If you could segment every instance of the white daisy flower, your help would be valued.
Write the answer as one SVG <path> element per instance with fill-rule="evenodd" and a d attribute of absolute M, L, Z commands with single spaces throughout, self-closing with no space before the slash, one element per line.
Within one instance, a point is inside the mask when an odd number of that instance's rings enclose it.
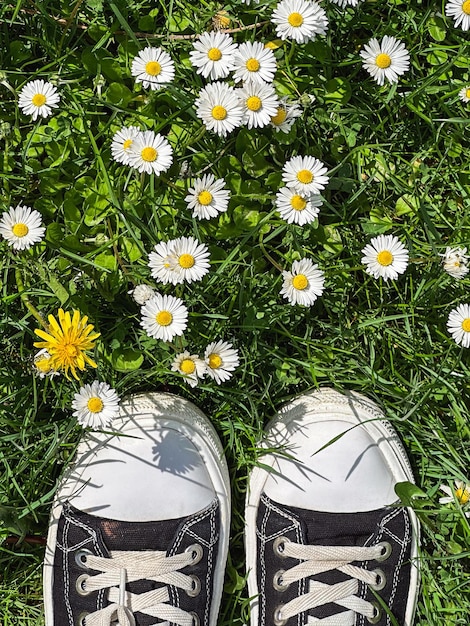
<path fill-rule="evenodd" d="M 175 69 L 173 61 L 169 54 L 161 48 L 148 46 L 141 50 L 133 60 L 131 66 L 131 73 L 137 83 L 141 83 L 145 89 L 149 87 L 153 90 L 157 90 L 174 79 Z"/>
<path fill-rule="evenodd" d="M 252 81 L 260 83 L 267 82 L 272 82 L 277 68 L 277 63 L 272 50 L 266 47 L 260 42 L 247 42 L 240 44 L 235 54 L 233 78 L 235 82 L 247 82 Z"/>
<path fill-rule="evenodd" d="M 285 220 L 289 223 L 297 224 L 301 226 L 310 223 L 316 219 L 323 203 L 323 198 L 317 194 L 306 196 L 300 194 L 294 189 L 288 187 L 284 187 L 277 191 L 275 205 L 280 214 L 281 218 Z"/>
<path fill-rule="evenodd" d="M 128 159 L 129 165 L 140 172 L 153 173 L 157 175 L 168 170 L 172 163 L 173 159 L 173 150 L 168 140 L 159 134 L 155 134 L 151 129 L 138 134 L 133 140 L 128 152 Z"/>
<path fill-rule="evenodd" d="M 328 27 L 328 20 L 325 12 L 315 0 L 281 0 L 277 5 L 270 20 L 275 24 L 278 37 L 283 40 L 292 39 L 301 44 L 315 40 L 316 36 L 325 34 Z"/>
<path fill-rule="evenodd" d="M 20 91 L 18 105 L 26 115 L 31 115 L 34 122 L 38 116 L 45 118 L 51 115 L 52 109 L 57 107 L 60 100 L 60 96 L 55 86 L 44 80 L 38 79 L 27 83 Z"/>
<path fill-rule="evenodd" d="M 447 323 L 447 329 L 457 344 L 466 348 L 470 347 L 470 304 L 461 304 L 450 312 Z"/>
<path fill-rule="evenodd" d="M 10 207 L 9 212 L 3 212 L 0 218 L 0 233 L 14 249 L 19 251 L 28 249 L 36 243 L 40 242 L 43 238 L 46 229 L 42 225 L 42 217 L 39 212 L 28 207 L 19 204 L 16 208 Z"/>
<path fill-rule="evenodd" d="M 442 261 L 443 268 L 448 274 L 457 279 L 463 278 L 469 271 L 467 264 L 469 260 L 467 253 L 467 248 L 454 247 L 456 248 L 447 247 L 445 253 L 440 254 Z"/>
<path fill-rule="evenodd" d="M 146 284 L 138 284 L 132 289 L 127 293 L 133 296 L 134 301 L 139 305 L 143 305 L 150 299 L 155 296 L 156 292 L 152 287 Z"/>
<path fill-rule="evenodd" d="M 142 318 L 140 324 L 149 336 L 158 339 L 165 341 L 170 341 L 176 336 L 182 335 L 187 326 L 188 310 L 181 299 L 170 295 L 164 295 L 157 293 L 154 297 L 147 301 L 141 308 L 141 314 Z"/>
<path fill-rule="evenodd" d="M 365 246 L 362 251 L 363 256 L 361 262 L 367 266 L 365 271 L 376 279 L 381 277 L 386 281 L 389 279 L 396 279 L 398 275 L 404 273 L 408 264 L 409 255 L 408 251 L 398 238 L 392 235 L 380 235 L 371 239 L 370 243 Z"/>
<path fill-rule="evenodd" d="M 190 52 L 189 56 L 191 64 L 197 68 L 197 73 L 211 80 L 216 80 L 226 78 L 234 66 L 234 57 L 237 47 L 229 34 L 213 31 L 202 33 L 197 40 L 193 42 L 193 46 L 194 50 Z"/>
<path fill-rule="evenodd" d="M 439 504 L 446 504 L 453 503 L 456 501 L 462 506 L 466 506 L 470 501 L 470 485 L 458 480 L 454 480 L 455 489 L 452 489 L 450 486 L 442 484 L 439 489 L 448 495 L 444 497 L 439 498 Z M 465 513 L 465 517 L 470 517 L 470 511 Z"/>
<path fill-rule="evenodd" d="M 310 259 L 306 258 L 298 261 L 294 261 L 290 271 L 283 271 L 282 274 L 284 280 L 280 294 L 289 301 L 291 305 L 299 304 L 310 307 L 323 292 L 324 288 L 324 273 Z"/>
<path fill-rule="evenodd" d="M 224 137 L 235 128 L 242 124 L 243 110 L 237 94 L 234 88 L 225 83 L 219 82 L 214 82 L 206 85 L 200 92 L 195 101 L 196 114 L 203 122 L 207 129 L 212 131 L 219 135 Z"/>
<path fill-rule="evenodd" d="M 227 210 L 230 196 L 230 191 L 224 188 L 225 183 L 224 179 L 215 179 L 214 174 L 207 174 L 198 179 L 194 182 L 194 186 L 188 189 L 188 194 L 185 198 L 188 208 L 193 210 L 192 216 L 201 219 L 210 219 Z"/>
<path fill-rule="evenodd" d="M 43 348 L 36 353 L 33 360 L 34 365 L 36 373 L 41 379 L 47 376 L 52 377 L 60 374 L 60 372 L 52 368 L 51 360 L 51 356 L 47 349 Z"/>
<path fill-rule="evenodd" d="M 109 427 L 114 418 L 119 414 L 119 405 L 120 399 L 115 390 L 109 384 L 95 380 L 91 385 L 87 384 L 82 387 L 79 392 L 74 395 L 74 400 L 72 401 L 73 415 L 83 427 L 89 427 L 93 429 L 100 429 Z"/>
<path fill-rule="evenodd" d="M 111 152 L 114 160 L 119 163 L 127 165 L 129 164 L 129 152 L 134 140 L 139 134 L 141 132 L 139 128 L 135 126 L 128 127 L 124 127 L 119 131 L 114 134 L 111 145 Z"/>
<path fill-rule="evenodd" d="M 272 116 L 276 114 L 279 101 L 273 86 L 267 83 L 248 82 L 241 88 L 237 90 L 244 112 L 243 122 L 249 129 L 263 127 L 269 124 Z"/>
<path fill-rule="evenodd" d="M 182 237 L 166 242 L 161 242 L 155 246 L 154 251 L 149 254 L 149 266 L 153 277 L 163 283 L 170 283 L 174 285 L 185 282 L 199 281 L 209 270 L 209 252 L 207 246 L 201 243 L 192 237 Z"/>
<path fill-rule="evenodd" d="M 160 242 L 154 246 L 154 250 L 149 253 L 149 260 L 148 265 L 151 270 L 151 274 L 156 280 L 165 284 L 173 283 L 174 277 L 174 264 L 170 260 L 170 256 L 172 252 L 171 246 L 172 242 Z"/>
<path fill-rule="evenodd" d="M 386 79 L 391 83 L 398 82 L 398 77 L 408 71 L 410 66 L 410 56 L 403 42 L 391 36 L 384 36 L 380 44 L 376 38 L 372 38 L 360 53 L 365 68 L 379 85 L 383 85 Z"/>
<path fill-rule="evenodd" d="M 289 103 L 287 97 L 282 97 L 279 102 L 277 111 L 275 115 L 271 117 L 270 123 L 276 130 L 276 132 L 281 132 L 288 133 L 290 130 L 296 118 L 300 117 L 302 114 L 302 109 L 297 103 Z"/>
<path fill-rule="evenodd" d="M 285 163 L 282 172 L 282 179 L 286 186 L 294 189 L 299 193 L 304 195 L 319 194 L 329 182 L 329 178 L 326 174 L 327 170 L 326 166 L 319 160 L 311 156 L 295 156 Z"/>
<path fill-rule="evenodd" d="M 462 102 L 467 103 L 470 101 L 470 86 L 464 86 L 459 92 L 459 97 Z"/>
<path fill-rule="evenodd" d="M 233 371 L 238 367 L 239 363 L 238 351 L 234 349 L 231 343 L 219 340 L 215 342 L 210 343 L 205 350 L 204 359 L 207 368 L 205 372 L 219 384 L 231 378 Z"/>
<path fill-rule="evenodd" d="M 178 372 L 183 375 L 186 382 L 192 387 L 197 386 L 199 378 L 202 378 L 206 372 L 206 363 L 196 355 L 191 355 L 189 351 L 185 351 L 177 355 L 172 364 L 171 369 L 173 371 Z"/>
<path fill-rule="evenodd" d="M 333 2 L 341 8 L 345 8 L 346 6 L 350 6 L 355 7 L 359 4 L 361 0 L 332 0 Z"/>
<path fill-rule="evenodd" d="M 460 26 L 462 30 L 466 31 L 470 29 L 470 0 L 448 0 L 445 7 L 445 14 L 450 17 L 454 20 L 454 26 L 456 27 Z"/>

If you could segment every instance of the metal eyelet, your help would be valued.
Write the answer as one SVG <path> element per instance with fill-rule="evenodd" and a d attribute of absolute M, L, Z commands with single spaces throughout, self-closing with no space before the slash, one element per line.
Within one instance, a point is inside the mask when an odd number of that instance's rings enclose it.
<path fill-rule="evenodd" d="M 78 626 L 86 626 L 86 621 L 85 623 L 86 618 L 89 614 L 89 612 L 83 612 L 79 614 L 76 624 Z"/>
<path fill-rule="evenodd" d="M 193 575 L 190 575 L 192 585 L 190 590 L 185 590 L 187 595 L 190 597 L 194 597 L 198 596 L 201 590 L 201 585 L 200 580 L 197 576 Z"/>
<path fill-rule="evenodd" d="M 284 551 L 285 549 L 285 544 L 290 542 L 290 540 L 285 537 L 278 537 L 274 540 L 273 545 L 273 550 L 276 555 L 281 557 L 285 557 Z"/>
<path fill-rule="evenodd" d="M 376 557 L 376 560 L 379 562 L 386 561 L 384 560 L 388 559 L 392 552 L 392 548 L 391 544 L 387 541 L 384 541 L 379 543 L 376 545 L 381 547 L 382 551 L 380 556 Z"/>
<path fill-rule="evenodd" d="M 372 604 L 374 609 L 374 615 L 371 617 L 366 617 L 367 621 L 371 624 L 377 624 L 381 619 L 382 615 L 382 611 L 378 604 L 377 604 L 373 602 Z"/>
<path fill-rule="evenodd" d="M 190 612 L 190 614 L 192 618 L 192 626 L 200 626 L 200 620 L 198 614 L 194 612 Z"/>
<path fill-rule="evenodd" d="M 378 591 L 382 590 L 386 586 L 387 582 L 385 574 L 382 570 L 377 568 L 372 571 L 372 573 L 376 575 L 376 583 L 369 585 L 373 590 Z"/>
<path fill-rule="evenodd" d="M 81 596 L 85 596 L 89 595 L 92 591 L 86 590 L 85 585 L 86 581 L 90 578 L 88 574 L 82 574 L 77 578 L 75 586 L 77 593 Z"/>
<path fill-rule="evenodd" d="M 192 560 L 192 564 L 196 564 L 200 562 L 203 556 L 203 548 L 198 544 L 196 543 L 191 545 L 186 548 L 185 552 L 190 552 L 191 554 Z"/>
<path fill-rule="evenodd" d="M 274 610 L 273 621 L 275 626 L 283 626 L 287 623 L 287 619 L 282 618 L 282 605 L 280 605 Z"/>
<path fill-rule="evenodd" d="M 280 592 L 284 592 L 288 589 L 290 585 L 283 582 L 283 576 L 286 570 L 282 570 L 282 569 L 277 571 L 274 575 L 273 580 L 273 585 L 274 589 Z"/>
<path fill-rule="evenodd" d="M 86 563 L 87 561 L 87 557 L 89 556 L 93 556 L 93 554 L 90 550 L 86 549 L 79 549 L 75 554 L 75 561 L 79 567 L 83 569 L 87 569 L 88 567 Z"/>

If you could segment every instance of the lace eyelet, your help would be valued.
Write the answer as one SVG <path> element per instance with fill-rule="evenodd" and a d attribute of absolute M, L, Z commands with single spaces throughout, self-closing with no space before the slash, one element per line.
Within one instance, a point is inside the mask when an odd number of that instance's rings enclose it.
<path fill-rule="evenodd" d="M 386 586 L 387 582 L 385 574 L 382 570 L 377 568 L 378 569 L 374 569 L 372 573 L 376 574 L 376 583 L 369 585 L 373 590 L 378 591 L 382 590 Z"/>
<path fill-rule="evenodd" d="M 280 605 L 274 610 L 273 621 L 275 626 L 283 626 L 287 623 L 287 619 L 282 618 L 282 605 Z"/>
<path fill-rule="evenodd" d="M 374 615 L 371 617 L 366 617 L 367 621 L 371 624 L 377 624 L 381 619 L 382 615 L 382 611 L 378 604 L 377 604 L 373 602 L 372 603 L 374 610 Z"/>
<path fill-rule="evenodd" d="M 286 571 L 281 569 L 276 572 L 273 578 L 273 586 L 276 591 L 282 592 L 286 591 L 289 587 L 290 585 L 283 582 L 283 575 Z"/>
<path fill-rule="evenodd" d="M 79 614 L 76 624 L 76 626 L 86 626 L 86 621 L 85 623 L 86 618 L 89 614 L 89 612 L 83 612 Z"/>
<path fill-rule="evenodd" d="M 392 552 L 392 548 L 391 544 L 387 541 L 385 541 L 378 543 L 377 546 L 381 546 L 382 552 L 380 556 L 375 559 L 379 562 L 380 562 L 384 561 L 389 558 Z"/>
<path fill-rule="evenodd" d="M 200 545 L 196 543 L 191 545 L 186 548 L 185 552 L 190 552 L 191 554 L 192 560 L 192 564 L 196 564 L 200 562 L 203 556 L 203 549 Z"/>
<path fill-rule="evenodd" d="M 290 540 L 285 537 L 278 537 L 274 540 L 273 545 L 273 550 L 276 555 L 285 558 L 284 549 L 285 551 L 285 544 L 290 542 Z"/>
<path fill-rule="evenodd" d="M 198 596 L 201 590 L 201 586 L 200 579 L 196 576 L 194 575 L 190 575 L 192 586 L 190 590 L 185 590 L 187 595 L 190 597 L 194 597 Z"/>
<path fill-rule="evenodd" d="M 93 556 L 93 554 L 90 550 L 86 549 L 79 549 L 75 554 L 75 561 L 77 565 L 83 569 L 88 569 L 88 567 L 86 563 L 87 561 L 87 557 L 89 556 Z"/>
<path fill-rule="evenodd" d="M 192 617 L 192 626 L 200 626 L 200 620 L 198 614 L 194 612 L 190 612 L 190 614 Z"/>
<path fill-rule="evenodd" d="M 75 586 L 77 593 L 81 596 L 85 596 L 89 595 L 92 591 L 87 591 L 84 586 L 90 575 L 86 574 L 82 574 L 77 578 Z"/>

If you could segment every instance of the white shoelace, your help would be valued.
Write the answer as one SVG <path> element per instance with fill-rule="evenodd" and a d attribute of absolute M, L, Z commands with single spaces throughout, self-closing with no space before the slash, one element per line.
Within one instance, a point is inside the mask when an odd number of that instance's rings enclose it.
<path fill-rule="evenodd" d="M 354 626 L 357 613 L 363 615 L 373 623 L 380 618 L 377 606 L 357 596 L 360 580 L 376 589 L 382 588 L 385 583 L 383 572 L 378 569 L 370 571 L 358 566 L 352 565 L 352 562 L 360 562 L 373 560 L 382 561 L 389 556 L 389 544 L 383 543 L 371 547 L 325 546 L 315 546 L 298 544 L 283 538 L 278 544 L 277 555 L 298 559 L 302 562 L 287 570 L 280 570 L 275 577 L 274 585 L 282 589 L 299 580 L 332 570 L 338 570 L 350 577 L 350 580 L 331 585 L 311 580 L 308 593 L 297 597 L 276 609 L 275 616 L 275 623 L 281 625 L 289 618 L 329 603 L 334 603 L 349 610 L 322 619 L 309 616 L 308 624 L 327 626 Z"/>
<path fill-rule="evenodd" d="M 102 573 L 92 575 L 84 574 L 77 580 L 78 592 L 84 595 L 99 590 L 109 589 L 108 594 L 109 605 L 103 609 L 85 615 L 85 626 L 110 626 L 117 623 L 121 626 L 135 626 L 134 613 L 140 612 L 156 618 L 182 626 L 194 626 L 194 615 L 168 603 L 170 599 L 168 585 L 179 587 L 191 595 L 197 595 L 198 589 L 195 590 L 195 577 L 184 574 L 179 570 L 201 559 L 194 556 L 194 551 L 189 549 L 185 552 L 168 557 L 164 551 L 112 551 L 109 558 L 87 554 L 81 562 L 88 568 Z M 136 594 L 126 591 L 126 584 L 139 580 L 148 580 L 162 583 L 165 586 L 140 594 Z M 161 626 L 161 621 L 157 623 Z"/>

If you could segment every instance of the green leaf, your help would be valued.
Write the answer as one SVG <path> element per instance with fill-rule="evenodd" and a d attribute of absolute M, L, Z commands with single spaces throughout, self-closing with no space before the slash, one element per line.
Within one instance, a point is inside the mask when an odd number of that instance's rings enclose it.
<path fill-rule="evenodd" d="M 437 16 L 432 16 L 427 22 L 427 26 L 430 36 L 436 41 L 444 41 L 446 37 L 446 25 L 443 19 Z"/>
<path fill-rule="evenodd" d="M 326 83 L 325 90 L 326 91 L 325 96 L 325 101 L 335 101 L 339 102 L 343 104 L 349 101 L 352 93 L 352 89 L 350 84 L 348 80 L 343 78 L 338 77 L 330 80 Z"/>
<path fill-rule="evenodd" d="M 62 242 L 64 237 L 64 233 L 61 225 L 55 222 L 48 224 L 46 231 L 46 240 L 54 244 L 58 244 Z"/>
<path fill-rule="evenodd" d="M 405 482 L 400 482 L 395 485 L 395 491 L 401 502 L 405 506 L 412 506 L 414 498 L 423 498 L 427 499 L 427 494 L 421 490 L 418 486 L 410 482 L 404 481 Z"/>
<path fill-rule="evenodd" d="M 112 352 L 111 359 L 112 364 L 115 370 L 122 372 L 128 372 L 136 370 L 140 368 L 144 360 L 144 357 L 142 353 L 131 348 L 124 348 L 120 349 L 117 349 Z"/>
<path fill-rule="evenodd" d="M 69 299 L 70 295 L 66 288 L 65 288 L 53 274 L 48 277 L 48 283 L 55 295 L 63 306 Z"/>

